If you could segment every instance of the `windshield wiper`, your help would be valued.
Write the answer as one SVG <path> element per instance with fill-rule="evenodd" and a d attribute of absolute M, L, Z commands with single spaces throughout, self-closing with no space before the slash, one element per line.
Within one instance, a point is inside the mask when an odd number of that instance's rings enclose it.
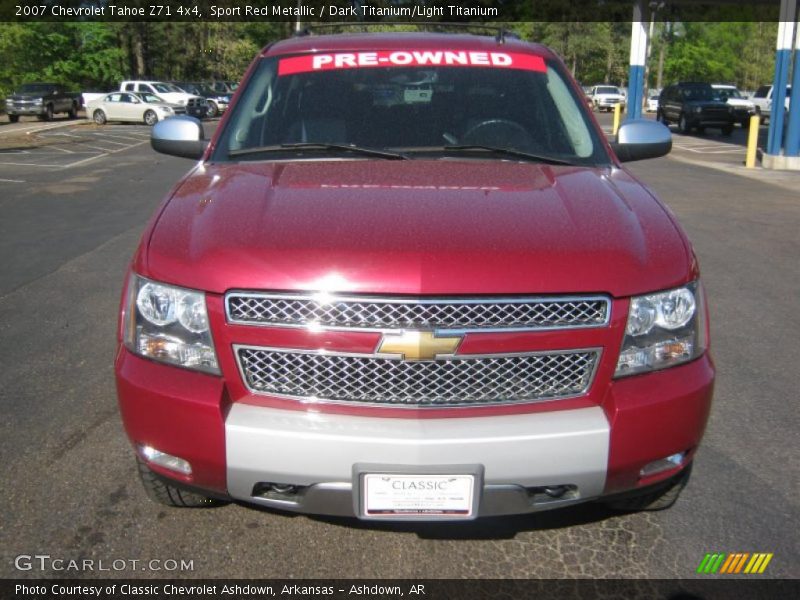
<path fill-rule="evenodd" d="M 271 152 L 278 152 L 288 150 L 331 150 L 344 151 L 391 160 L 407 160 L 408 157 L 400 153 L 386 151 L 362 147 L 351 144 L 317 143 L 312 142 L 288 143 L 277 145 L 248 148 L 230 151 L 228 155 L 232 157 Z"/>
<path fill-rule="evenodd" d="M 493 153 L 522 159 L 530 161 L 556 165 L 565 165 L 574 166 L 574 163 L 567 160 L 525 152 L 513 149 L 484 145 L 471 144 L 467 145 L 449 145 L 438 148 L 431 148 L 431 150 L 464 151 L 477 151 Z"/>

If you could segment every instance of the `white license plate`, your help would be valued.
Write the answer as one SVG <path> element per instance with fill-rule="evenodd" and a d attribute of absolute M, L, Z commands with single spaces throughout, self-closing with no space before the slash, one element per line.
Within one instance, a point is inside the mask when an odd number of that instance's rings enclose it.
<path fill-rule="evenodd" d="M 473 502 L 475 490 L 475 475 L 458 474 L 453 475 L 369 474 L 364 474 L 363 479 L 364 517 L 418 517 L 469 518 L 473 516 Z"/>

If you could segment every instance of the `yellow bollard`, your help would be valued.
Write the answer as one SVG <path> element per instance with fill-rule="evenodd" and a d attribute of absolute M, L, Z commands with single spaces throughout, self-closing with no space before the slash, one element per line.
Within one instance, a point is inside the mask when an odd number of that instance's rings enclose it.
<path fill-rule="evenodd" d="M 614 117 L 613 122 L 612 135 L 616 136 L 620 126 L 621 104 L 617 103 L 614 108 Z"/>
<path fill-rule="evenodd" d="M 747 148 L 745 164 L 746 168 L 754 168 L 756 164 L 756 156 L 759 130 L 760 118 L 758 115 L 753 115 L 750 119 Z"/>

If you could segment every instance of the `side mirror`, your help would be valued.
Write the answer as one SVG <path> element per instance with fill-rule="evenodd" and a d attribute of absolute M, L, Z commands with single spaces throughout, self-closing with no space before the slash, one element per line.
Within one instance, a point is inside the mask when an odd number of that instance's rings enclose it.
<path fill-rule="evenodd" d="M 174 116 L 159 122 L 153 126 L 151 134 L 151 146 L 155 151 L 165 154 L 197 160 L 201 158 L 209 144 L 204 138 L 204 132 L 201 122 L 194 117 L 182 116 Z"/>
<path fill-rule="evenodd" d="M 672 143 L 671 132 L 666 126 L 659 122 L 645 119 L 638 119 L 625 122 L 619 129 L 616 141 L 611 143 L 611 147 L 621 162 L 625 162 L 659 157 L 667 154 L 671 151 Z"/>

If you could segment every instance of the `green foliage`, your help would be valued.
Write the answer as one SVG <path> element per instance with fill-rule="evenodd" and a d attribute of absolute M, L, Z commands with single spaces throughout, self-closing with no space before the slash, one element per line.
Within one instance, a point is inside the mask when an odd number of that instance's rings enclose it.
<path fill-rule="evenodd" d="M 682 24 L 667 41 L 666 57 L 664 67 L 665 83 L 693 80 L 716 82 L 732 82 L 743 88 L 752 90 L 771 79 L 775 55 L 774 46 L 777 33 L 777 23 L 755 23 L 728 22 L 714 23 L 697 22 Z"/>
<path fill-rule="evenodd" d="M 122 79 L 143 77 L 175 80 L 239 79 L 259 49 L 292 33 L 292 22 L 144 22 L 0 23 L 0 98 L 22 82 L 51 81 L 65 84 L 77 91 L 114 89 Z M 739 22 L 694 22 L 666 24 L 656 23 L 650 66 L 650 83 L 655 84 L 658 58 L 664 49 L 663 83 L 692 79 L 732 82 L 751 90 L 772 79 L 777 23 Z M 627 81 L 631 25 L 626 22 L 579 22 L 580 14 L 574 11 L 562 16 L 566 21 L 547 22 L 519 21 L 503 24 L 524 39 L 546 44 L 557 52 L 579 81 L 587 85 L 603 82 L 623 84 Z M 387 24 L 384 30 L 395 30 L 399 27 Z"/>

